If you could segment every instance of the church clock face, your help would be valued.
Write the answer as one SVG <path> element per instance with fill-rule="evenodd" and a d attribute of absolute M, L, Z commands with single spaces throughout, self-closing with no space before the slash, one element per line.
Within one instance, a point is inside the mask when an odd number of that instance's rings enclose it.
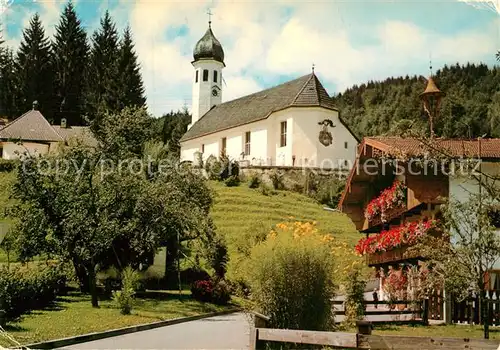
<path fill-rule="evenodd" d="M 215 97 L 219 96 L 218 95 L 218 93 L 217 89 L 213 89 L 212 91 L 212 95 Z"/>

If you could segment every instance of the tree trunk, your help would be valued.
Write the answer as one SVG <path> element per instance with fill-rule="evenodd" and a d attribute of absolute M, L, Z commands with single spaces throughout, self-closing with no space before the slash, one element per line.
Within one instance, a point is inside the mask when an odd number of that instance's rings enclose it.
<path fill-rule="evenodd" d="M 77 261 L 77 260 L 73 258 L 73 263 L 75 271 L 76 276 L 77 276 L 79 283 L 80 291 L 83 293 L 90 293 L 89 277 L 86 270 L 84 266 L 78 262 Z"/>
<path fill-rule="evenodd" d="M 177 283 L 176 284 L 177 275 L 176 277 L 177 271 L 176 260 L 178 253 L 178 247 L 174 237 L 172 237 L 167 241 L 166 248 L 165 272 L 166 285 L 171 288 L 175 288 Z"/>
<path fill-rule="evenodd" d="M 87 270 L 89 286 L 90 290 L 92 307 L 97 308 L 99 307 L 96 283 L 96 276 L 95 269 L 96 265 L 92 264 L 88 266 Z"/>

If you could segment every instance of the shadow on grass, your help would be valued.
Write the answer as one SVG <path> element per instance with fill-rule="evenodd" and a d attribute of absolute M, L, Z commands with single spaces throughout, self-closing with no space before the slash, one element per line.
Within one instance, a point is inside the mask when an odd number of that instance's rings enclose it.
<path fill-rule="evenodd" d="M 157 291 L 150 290 L 146 291 L 137 292 L 136 297 L 138 298 L 150 300 L 166 301 L 169 300 L 181 300 L 179 301 L 193 300 L 191 295 L 189 294 L 181 294 L 171 291 Z"/>
<path fill-rule="evenodd" d="M 18 332 L 28 331 L 27 330 L 27 328 L 23 327 L 16 323 L 9 323 L 3 327 L 5 331 L 13 333 Z"/>

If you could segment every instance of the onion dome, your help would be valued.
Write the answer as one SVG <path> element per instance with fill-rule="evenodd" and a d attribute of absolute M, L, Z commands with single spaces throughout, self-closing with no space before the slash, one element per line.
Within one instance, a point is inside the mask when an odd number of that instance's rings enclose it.
<path fill-rule="evenodd" d="M 209 27 L 204 35 L 197 43 L 194 49 L 193 54 L 194 60 L 197 61 L 203 59 L 212 59 L 221 63 L 224 64 L 224 52 L 222 47 L 219 41 L 215 37 L 213 33 L 209 23 Z"/>
<path fill-rule="evenodd" d="M 435 83 L 433 78 L 430 76 L 427 81 L 427 85 L 424 91 L 420 94 L 421 98 L 432 95 L 435 96 L 445 96 L 445 93 L 439 90 L 439 89 Z"/>

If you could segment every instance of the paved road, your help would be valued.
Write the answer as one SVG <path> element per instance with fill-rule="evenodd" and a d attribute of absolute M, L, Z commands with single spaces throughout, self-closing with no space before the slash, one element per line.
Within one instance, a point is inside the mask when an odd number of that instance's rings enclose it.
<path fill-rule="evenodd" d="M 61 349 L 97 349 L 101 350 L 106 349 L 221 349 L 248 349 L 249 345 L 249 334 L 250 330 L 248 318 L 245 314 L 240 313 L 213 317 L 164 327 L 95 341 L 75 345 L 63 348 Z"/>

